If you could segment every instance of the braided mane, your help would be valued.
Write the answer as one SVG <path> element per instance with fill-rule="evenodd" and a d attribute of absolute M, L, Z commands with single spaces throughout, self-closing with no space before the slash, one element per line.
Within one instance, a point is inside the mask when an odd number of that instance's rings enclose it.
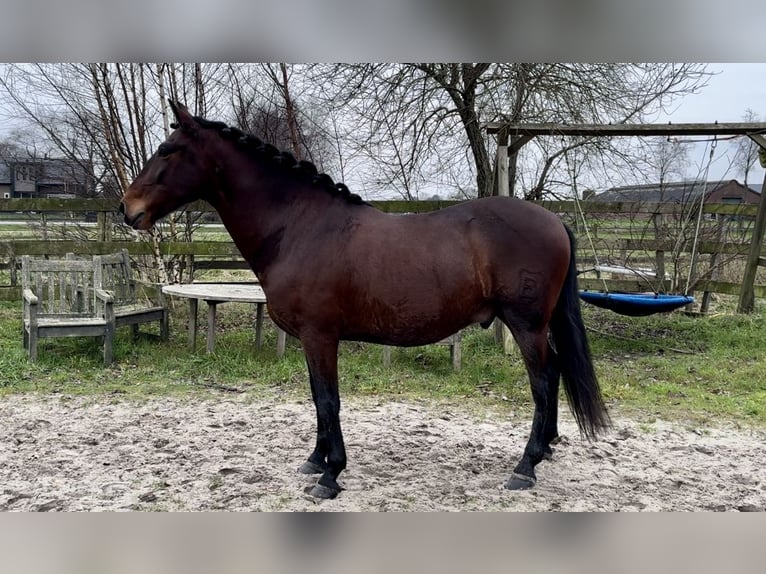
<path fill-rule="evenodd" d="M 297 161 L 293 154 L 287 151 L 281 151 L 276 147 L 238 129 L 219 121 L 214 121 L 195 116 L 195 121 L 204 128 L 217 130 L 221 137 L 234 142 L 248 151 L 253 156 L 258 159 L 267 161 L 284 172 L 318 187 L 323 188 L 331 194 L 353 204 L 367 204 L 360 196 L 351 192 L 345 184 L 335 182 L 327 173 L 319 173 L 316 167 L 312 162 L 304 160 Z"/>

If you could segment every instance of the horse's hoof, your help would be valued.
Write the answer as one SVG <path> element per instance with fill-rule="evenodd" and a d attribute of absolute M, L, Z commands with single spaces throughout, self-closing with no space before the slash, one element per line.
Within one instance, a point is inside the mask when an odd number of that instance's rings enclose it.
<path fill-rule="evenodd" d="M 320 499 L 335 499 L 340 492 L 340 487 L 336 488 L 328 487 L 320 484 L 316 484 L 315 486 L 306 488 L 305 492 L 311 496 Z"/>
<path fill-rule="evenodd" d="M 543 460 L 547 460 L 548 461 L 552 460 L 555 449 L 549 448 L 548 448 L 544 450 L 543 455 Z"/>
<path fill-rule="evenodd" d="M 536 479 L 532 477 L 525 476 L 517 473 L 513 473 L 511 477 L 505 484 L 504 487 L 509 490 L 526 490 L 530 489 L 534 487 L 536 483 Z"/>
<path fill-rule="evenodd" d="M 317 464 L 307 460 L 297 470 L 299 473 L 308 475 L 321 474 L 326 470 L 323 467 Z"/>

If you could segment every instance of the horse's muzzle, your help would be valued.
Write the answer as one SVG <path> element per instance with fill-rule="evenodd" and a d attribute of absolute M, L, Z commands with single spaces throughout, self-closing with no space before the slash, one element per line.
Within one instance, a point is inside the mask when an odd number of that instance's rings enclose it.
<path fill-rule="evenodd" d="M 119 212 L 124 215 L 124 220 L 125 224 L 135 229 L 140 229 L 141 221 L 146 217 L 146 212 L 142 210 L 135 214 L 129 214 L 125 207 L 124 201 L 121 201 L 118 208 Z"/>
<path fill-rule="evenodd" d="M 141 224 L 142 220 L 146 217 L 146 211 L 142 211 L 131 217 L 127 214 L 125 214 L 124 219 L 125 223 L 131 227 L 138 230 L 142 229 Z"/>

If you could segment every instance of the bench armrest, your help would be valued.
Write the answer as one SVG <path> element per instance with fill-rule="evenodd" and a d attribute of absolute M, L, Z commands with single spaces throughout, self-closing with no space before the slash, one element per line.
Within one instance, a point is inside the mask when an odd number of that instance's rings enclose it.
<path fill-rule="evenodd" d="M 107 304 L 113 304 L 114 297 L 112 293 L 108 291 L 99 288 L 95 288 L 95 296 L 103 302 Z"/>
<path fill-rule="evenodd" d="M 115 326 L 114 298 L 112 293 L 100 288 L 95 288 L 94 290 L 96 299 L 99 304 L 97 304 L 97 310 L 102 313 L 109 326 L 113 334 Z"/>
<path fill-rule="evenodd" d="M 23 290 L 23 296 L 24 302 L 30 305 L 37 305 L 39 301 L 38 297 L 33 293 L 31 289 L 27 288 Z"/>

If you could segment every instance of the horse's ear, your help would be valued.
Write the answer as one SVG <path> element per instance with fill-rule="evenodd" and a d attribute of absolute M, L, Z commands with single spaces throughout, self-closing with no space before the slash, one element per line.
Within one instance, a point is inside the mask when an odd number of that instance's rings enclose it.
<path fill-rule="evenodd" d="M 176 122 L 182 130 L 191 132 L 196 130 L 196 124 L 193 117 L 182 103 L 173 101 L 172 99 L 169 99 L 169 104 L 173 112 L 176 119 Z"/>

